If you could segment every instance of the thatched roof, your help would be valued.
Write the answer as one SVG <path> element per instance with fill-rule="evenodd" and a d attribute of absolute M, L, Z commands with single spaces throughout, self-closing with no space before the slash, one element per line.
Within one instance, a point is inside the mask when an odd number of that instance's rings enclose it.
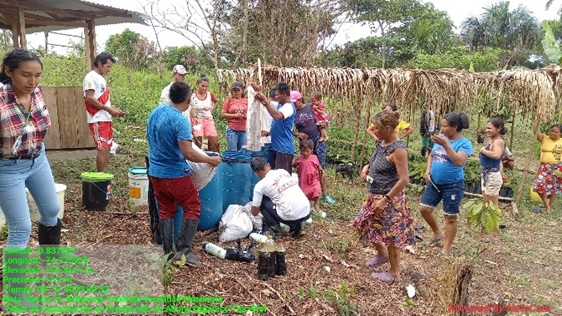
<path fill-rule="evenodd" d="M 562 84 L 558 79 L 561 67 L 556 66 L 534 70 L 511 70 L 491 72 L 480 72 L 472 73 L 466 70 L 452 69 L 427 70 L 409 69 L 389 69 L 367 68 L 356 69 L 346 68 L 290 68 L 268 67 L 261 68 L 265 87 L 270 87 L 279 82 L 286 82 L 294 89 L 306 94 L 314 90 L 319 90 L 328 97 L 343 98 L 359 103 L 370 102 L 396 102 L 400 108 L 415 111 L 433 101 L 432 108 L 441 113 L 445 113 L 452 110 L 466 110 L 482 104 L 489 107 L 501 107 L 502 103 L 510 104 L 510 112 L 549 120 L 559 113 L 562 106 L 559 96 L 562 92 Z M 218 77 L 224 89 L 233 81 L 241 81 L 247 84 L 252 81 L 257 81 L 257 68 L 233 69 L 218 69 Z"/>

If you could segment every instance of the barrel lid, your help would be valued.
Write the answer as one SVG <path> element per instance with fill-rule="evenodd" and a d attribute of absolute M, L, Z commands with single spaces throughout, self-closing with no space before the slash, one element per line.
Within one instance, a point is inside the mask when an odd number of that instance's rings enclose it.
<path fill-rule="evenodd" d="M 135 175 L 146 175 L 147 173 L 147 169 L 143 167 L 132 167 L 128 169 L 128 171 L 129 173 Z"/>
<path fill-rule="evenodd" d="M 82 172 L 81 175 L 82 180 L 93 181 L 103 181 L 112 180 L 114 177 L 114 175 L 109 173 L 101 172 Z"/>

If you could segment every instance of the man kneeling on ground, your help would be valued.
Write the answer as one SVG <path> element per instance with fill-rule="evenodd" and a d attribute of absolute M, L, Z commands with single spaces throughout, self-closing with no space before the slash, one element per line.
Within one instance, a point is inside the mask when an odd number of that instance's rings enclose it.
<path fill-rule="evenodd" d="M 263 221 L 264 229 L 266 227 L 278 232 L 280 231 L 279 223 L 284 223 L 290 227 L 290 233 L 295 237 L 299 236 L 303 227 L 303 222 L 310 217 L 310 202 L 298 185 L 298 181 L 292 177 L 286 170 L 282 169 L 272 170 L 270 164 L 260 157 L 252 158 L 251 167 L 254 172 L 261 180 L 255 185 L 252 204 L 252 213 L 255 217 L 261 212 L 264 218 Z"/>

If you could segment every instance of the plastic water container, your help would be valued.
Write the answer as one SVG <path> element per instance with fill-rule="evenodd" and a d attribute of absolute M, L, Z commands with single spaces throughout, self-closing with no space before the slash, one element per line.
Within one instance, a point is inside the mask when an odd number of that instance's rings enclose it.
<path fill-rule="evenodd" d="M 225 212 L 228 206 L 234 204 L 241 205 L 245 205 L 249 200 L 250 193 L 251 177 L 253 173 L 250 166 L 250 154 L 246 151 L 224 151 L 221 155 L 222 161 L 218 168 L 217 173 L 222 178 L 223 194 L 223 212 Z"/>
<path fill-rule="evenodd" d="M 542 204 L 542 200 L 539 194 L 535 191 L 534 190 L 533 186 L 531 186 L 530 189 L 530 199 L 535 202 L 541 202 Z"/>
<path fill-rule="evenodd" d="M 130 199 L 134 202 L 135 205 L 148 205 L 148 189 L 149 183 L 147 173 L 147 169 L 143 167 L 133 167 L 128 169 L 129 195 Z"/>
<path fill-rule="evenodd" d="M 199 219 L 198 230 L 206 230 L 217 227 L 224 212 L 223 201 L 223 182 L 221 177 L 220 168 L 214 175 L 209 183 L 199 191 L 199 193 L 201 204 L 201 213 Z M 205 152 L 210 156 L 217 156 L 219 153 L 209 152 Z"/>
<path fill-rule="evenodd" d="M 265 156 L 265 160 L 271 165 L 273 166 L 274 165 L 275 157 L 275 152 L 273 151 L 271 143 L 265 143 L 263 147 L 262 145 L 262 152 L 263 152 Z"/>
<path fill-rule="evenodd" d="M 249 197 L 250 201 L 253 200 L 253 196 L 254 190 L 255 185 L 261 180 L 250 168 L 251 175 L 250 186 L 250 193 Z M 260 151 L 251 151 L 243 149 L 250 155 L 251 160 L 252 159 L 258 157 L 265 158 L 263 159 L 267 161 L 267 157 L 266 152 L 262 150 Z"/>
<path fill-rule="evenodd" d="M 65 206 L 64 207 L 65 197 L 65 193 L 67 186 L 63 184 L 55 183 L 55 187 L 60 208 L 57 217 L 62 220 L 64 216 Z M 38 210 L 37 206 L 30 192 L 29 192 L 26 187 L 26 191 L 29 205 L 31 220 L 34 222 L 39 222 L 40 214 Z"/>
<path fill-rule="evenodd" d="M 105 211 L 111 196 L 111 181 L 115 178 L 113 174 L 98 172 L 85 172 L 81 174 L 82 184 L 83 206 L 86 210 L 95 211 Z"/>

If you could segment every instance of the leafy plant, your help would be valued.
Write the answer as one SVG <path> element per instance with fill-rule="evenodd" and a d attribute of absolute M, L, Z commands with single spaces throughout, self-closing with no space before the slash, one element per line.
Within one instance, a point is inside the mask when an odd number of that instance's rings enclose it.
<path fill-rule="evenodd" d="M 469 159 L 466 164 L 464 168 L 465 180 L 466 183 L 471 185 L 480 184 L 480 177 L 481 179 L 479 160 L 477 159 Z"/>
<path fill-rule="evenodd" d="M 353 315 L 359 315 L 358 309 L 356 303 L 350 298 L 356 293 L 353 286 L 346 283 L 344 283 L 339 286 L 337 290 L 328 290 L 325 295 L 325 298 L 333 302 L 336 306 L 338 310 L 338 315 L 346 316 Z"/>
<path fill-rule="evenodd" d="M 420 183 L 424 183 L 425 179 L 425 174 L 427 166 L 427 163 L 422 161 L 415 161 L 410 164 L 410 169 L 409 174 L 412 180 L 413 179 L 415 182 Z"/>
<path fill-rule="evenodd" d="M 490 233 L 494 230 L 498 230 L 502 213 L 500 207 L 490 201 L 483 202 L 479 200 L 471 200 L 466 202 L 463 207 L 467 210 L 468 220 L 468 224 L 471 226 L 480 226 L 486 230 L 486 232 Z"/>
<path fill-rule="evenodd" d="M 544 31 L 544 38 L 541 42 L 545 53 L 550 63 L 561 64 L 562 62 L 562 51 L 554 35 L 554 33 L 548 21 L 542 21 L 542 27 Z"/>

